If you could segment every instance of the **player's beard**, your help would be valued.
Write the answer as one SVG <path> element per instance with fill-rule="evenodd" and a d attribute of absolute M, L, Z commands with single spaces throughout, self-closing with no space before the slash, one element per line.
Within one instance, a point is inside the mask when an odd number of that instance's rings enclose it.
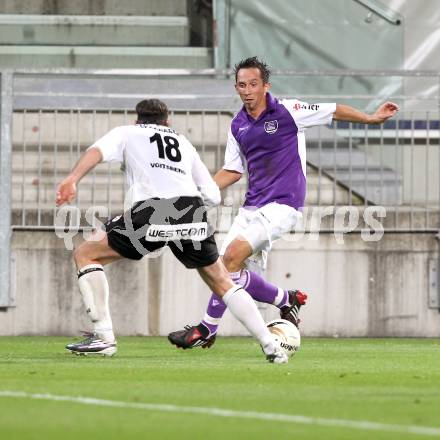
<path fill-rule="evenodd" d="M 244 104 L 245 108 L 248 112 L 252 112 L 255 108 L 255 106 L 251 103 L 245 102 Z"/>

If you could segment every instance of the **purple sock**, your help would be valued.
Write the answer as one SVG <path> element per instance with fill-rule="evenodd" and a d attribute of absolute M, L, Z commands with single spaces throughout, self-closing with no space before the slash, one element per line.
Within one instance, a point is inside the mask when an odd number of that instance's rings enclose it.
<path fill-rule="evenodd" d="M 217 333 L 218 325 L 227 307 L 220 297 L 214 293 L 212 293 L 205 316 L 201 323 L 204 326 L 209 330 L 210 335 Z"/>
<path fill-rule="evenodd" d="M 268 282 L 255 272 L 244 270 L 247 274 L 248 278 L 247 284 L 243 286 L 248 293 L 252 296 L 252 298 L 258 301 L 276 305 L 277 307 L 281 307 L 283 305 L 287 302 L 288 298 L 287 292 Z"/>
<path fill-rule="evenodd" d="M 280 289 L 264 280 L 261 276 L 254 272 L 246 270 L 235 273 L 231 273 L 231 278 L 236 284 L 240 285 L 250 294 L 252 298 L 258 301 L 273 304 L 280 308 L 288 302 L 288 292 Z M 226 309 L 226 306 L 220 297 L 212 293 L 204 319 L 200 323 L 209 329 L 210 335 L 217 333 L 218 325 Z"/>

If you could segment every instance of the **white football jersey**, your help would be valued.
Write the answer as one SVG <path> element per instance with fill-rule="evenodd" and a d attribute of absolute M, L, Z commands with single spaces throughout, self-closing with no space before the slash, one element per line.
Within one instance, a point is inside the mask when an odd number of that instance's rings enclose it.
<path fill-rule="evenodd" d="M 133 203 L 155 197 L 162 198 L 171 198 L 181 196 L 195 196 L 202 197 L 207 206 L 220 204 L 220 191 L 193 145 L 182 135 L 168 127 L 154 124 L 138 124 L 134 125 L 116 127 L 94 143 L 90 148 L 97 148 L 101 151 L 104 162 L 122 162 L 128 185 L 131 191 L 131 202 Z"/>

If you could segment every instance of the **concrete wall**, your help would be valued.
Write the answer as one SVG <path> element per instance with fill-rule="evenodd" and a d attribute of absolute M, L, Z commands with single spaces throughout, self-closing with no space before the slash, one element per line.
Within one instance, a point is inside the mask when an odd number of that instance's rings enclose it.
<path fill-rule="evenodd" d="M 123 2 L 116 0 L 3 0 L 0 4 L 0 13 L 7 14 L 50 14 L 73 15 L 154 15 L 182 16 L 187 14 L 187 4 L 186 0 L 150 0 L 146 1 L 132 0 L 124 0 Z"/>
<path fill-rule="evenodd" d="M 277 243 L 269 260 L 268 279 L 286 288 L 300 288 L 310 293 L 310 302 L 302 313 L 302 334 L 309 336 L 440 336 L 440 315 L 437 309 L 428 309 L 428 259 L 438 258 L 438 243 L 433 234 L 387 234 L 377 243 L 364 243 L 358 234 L 345 235 L 345 245 L 337 244 L 333 235 L 327 234 L 314 241 L 308 236 L 297 242 L 282 240 Z M 34 232 L 16 231 L 13 235 L 12 252 L 14 273 L 13 279 L 16 307 L 0 312 L 0 335 L 72 335 L 89 328 L 76 284 L 75 272 L 70 252 L 65 249 L 63 241 L 52 232 Z M 139 262 L 122 261 L 106 268 L 111 288 L 111 305 L 116 332 L 121 335 L 163 335 L 188 323 L 197 323 L 202 316 L 209 296 L 208 291 L 199 279 L 195 271 L 187 271 L 168 251 L 158 258 L 147 258 Z M 243 335 L 247 332 L 226 312 L 220 333 L 224 335 Z M 266 320 L 275 318 L 278 310 L 268 305 L 263 305 L 261 310 Z"/>

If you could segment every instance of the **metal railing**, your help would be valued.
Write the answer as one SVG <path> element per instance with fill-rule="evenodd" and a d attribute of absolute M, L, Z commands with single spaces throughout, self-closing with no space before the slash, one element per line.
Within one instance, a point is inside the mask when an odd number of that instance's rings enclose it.
<path fill-rule="evenodd" d="M 13 120 L 12 182 L 12 225 L 14 229 L 33 228 L 37 229 L 54 227 L 57 212 L 54 201 L 57 184 L 67 175 L 81 154 L 94 142 L 115 126 L 132 124 L 137 115 L 131 110 L 24 110 L 14 111 Z M 223 162 L 224 146 L 231 117 L 231 112 L 207 111 L 202 112 L 180 111 L 172 111 L 170 117 L 176 130 L 185 135 L 196 145 L 202 158 L 212 173 L 220 168 Z M 78 187 L 78 196 L 74 204 L 84 211 L 91 206 L 105 206 L 110 217 L 123 209 L 127 189 L 123 175 L 118 164 L 100 164 L 87 176 L 81 182 Z"/>
<path fill-rule="evenodd" d="M 398 218 L 399 212 L 410 212 L 410 222 L 404 229 L 434 229 L 437 225 L 430 213 L 439 210 L 440 186 L 439 178 L 440 162 L 439 136 L 440 132 L 438 114 L 431 112 L 401 112 L 397 119 L 382 126 L 370 127 L 344 123 L 334 123 L 331 128 L 321 127 L 310 131 L 308 137 L 308 169 L 309 185 L 306 205 L 315 207 L 340 206 L 383 206 L 394 215 L 393 229 L 399 229 Z M 132 111 L 30 110 L 14 111 L 13 124 L 12 177 L 12 228 L 49 228 L 54 226 L 56 214 L 54 203 L 56 185 L 66 175 L 84 150 L 113 127 L 132 123 L 136 117 Z M 202 158 L 212 173 L 222 167 L 224 153 L 224 145 L 232 113 L 219 111 L 183 112 L 171 112 L 174 127 L 196 145 Z M 109 216 L 123 210 L 126 189 L 124 179 L 118 165 L 101 164 L 80 183 L 76 204 L 82 211 L 93 205 L 107 206 Z M 235 213 L 242 202 L 247 183 L 243 180 L 224 194 Z M 422 212 L 424 222 L 415 224 L 415 216 L 420 217 Z"/>
<path fill-rule="evenodd" d="M 329 128 L 323 127 L 309 130 L 307 135 L 308 149 L 308 193 L 306 204 L 310 209 L 305 214 L 305 230 L 313 231 L 318 217 L 322 231 L 333 231 L 339 226 L 333 221 L 339 208 L 354 207 L 362 212 L 372 206 L 383 205 L 387 216 L 379 219 L 387 232 L 437 232 L 440 228 L 440 172 L 439 119 L 440 99 L 434 92 L 428 95 L 383 97 L 397 100 L 403 107 L 396 119 L 380 127 L 338 123 Z M 54 229 L 56 212 L 53 202 L 57 183 L 69 170 L 81 152 L 112 127 L 134 121 L 132 109 L 120 108 L 89 108 L 83 109 L 72 105 L 68 109 L 61 91 L 54 94 L 55 101 L 41 108 L 35 105 L 35 92 L 32 106 L 25 107 L 26 93 L 16 93 L 14 80 L 19 77 L 43 76 L 49 78 L 69 77 L 80 78 L 191 78 L 217 78 L 231 75 L 230 71 L 203 70 L 93 71 L 59 69 L 42 71 L 21 69 L 16 71 L 1 71 L 1 105 L 0 198 L 3 214 L 0 219 L 0 307 L 11 305 L 9 290 L 10 268 L 10 242 L 12 229 Z M 176 110 L 171 114 L 173 126 L 195 144 L 212 173 L 223 164 L 224 146 L 232 114 L 230 106 L 225 109 Z M 109 217 L 122 210 L 126 190 L 121 172 L 112 165 L 102 164 L 81 183 L 76 203 L 81 212 L 93 205 L 105 206 Z M 396 71 L 388 72 L 358 71 L 318 72 L 275 71 L 274 75 L 291 76 L 384 76 L 389 75 L 413 78 L 429 77 L 440 84 L 439 72 L 416 72 Z M 247 183 L 243 180 L 226 191 L 218 220 L 219 230 L 226 230 L 243 199 Z M 372 96 L 335 95 L 311 95 L 298 97 L 304 100 L 346 102 L 355 99 L 371 101 Z M 428 110 L 406 109 L 405 102 L 422 102 Z M 185 95 L 185 102 L 198 99 L 197 95 Z M 230 98 L 237 110 L 236 97 L 231 93 Z M 324 211 L 331 213 L 326 220 L 321 217 Z M 361 230 L 364 224 L 360 221 L 354 230 Z M 132 95 L 134 104 L 139 97 Z"/>

